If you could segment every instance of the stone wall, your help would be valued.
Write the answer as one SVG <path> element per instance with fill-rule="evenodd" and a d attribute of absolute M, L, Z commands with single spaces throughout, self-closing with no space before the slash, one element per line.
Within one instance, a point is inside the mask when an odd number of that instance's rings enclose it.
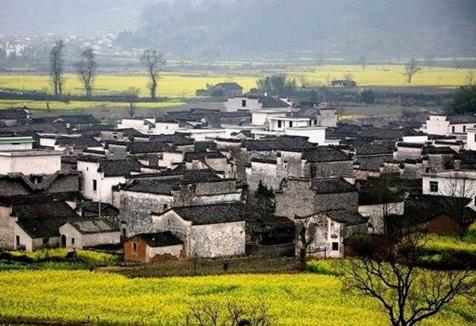
<path fill-rule="evenodd" d="M 224 257 L 240 256 L 245 254 L 245 221 L 240 222 L 226 223 L 217 224 L 203 225 L 192 226 L 190 234 L 190 250 L 187 255 L 190 257 L 201 257 L 205 258 Z"/>

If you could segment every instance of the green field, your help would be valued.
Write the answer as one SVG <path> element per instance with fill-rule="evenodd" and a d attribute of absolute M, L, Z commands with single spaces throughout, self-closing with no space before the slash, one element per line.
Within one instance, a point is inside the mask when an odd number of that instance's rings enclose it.
<path fill-rule="evenodd" d="M 269 306 L 274 325 L 321 325 L 325 326 L 346 325 L 387 325 L 386 319 L 375 302 L 365 297 L 352 295 L 342 292 L 340 280 L 333 275 L 301 274 L 269 274 L 158 278 L 137 278 L 131 279 L 121 275 L 97 272 L 77 271 L 14 271 L 0 272 L 0 318 L 21 318 L 26 320 L 89 321 L 112 324 L 173 325 L 184 324 L 185 316 L 193 304 L 205 301 L 224 305 L 230 301 L 249 306 L 263 302 Z M 475 307 L 463 299 L 459 299 L 440 314 L 421 325 L 474 325 L 476 313 Z"/>

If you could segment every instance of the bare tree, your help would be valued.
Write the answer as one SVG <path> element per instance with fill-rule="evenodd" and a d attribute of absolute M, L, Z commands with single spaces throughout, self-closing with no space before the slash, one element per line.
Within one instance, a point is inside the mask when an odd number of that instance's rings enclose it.
<path fill-rule="evenodd" d="M 53 83 L 54 91 L 55 96 L 62 95 L 64 83 L 63 73 L 64 71 L 64 51 L 65 45 L 64 41 L 60 39 L 55 42 L 55 45 L 50 51 L 49 57 L 50 61 L 50 77 Z"/>
<path fill-rule="evenodd" d="M 150 96 L 152 99 L 156 99 L 157 90 L 159 75 L 162 67 L 166 62 L 162 54 L 154 50 L 145 50 L 141 58 L 141 60 L 145 66 L 150 79 L 149 85 L 148 86 L 150 90 Z"/>
<path fill-rule="evenodd" d="M 365 72 L 367 65 L 367 58 L 365 56 L 361 56 L 359 59 L 359 62 L 362 68 L 362 70 L 364 70 Z"/>
<path fill-rule="evenodd" d="M 474 296 L 475 272 L 470 270 L 458 271 L 432 271 L 421 269 L 416 267 L 419 246 L 421 246 L 423 237 L 415 233 L 402 238 L 393 245 L 389 247 L 384 256 L 373 260 L 367 257 L 351 261 L 344 271 L 344 290 L 352 291 L 372 297 L 380 303 L 387 315 L 392 326 L 412 326 L 438 313 L 457 296 Z"/>
<path fill-rule="evenodd" d="M 87 48 L 82 52 L 81 56 L 81 60 L 75 64 L 76 69 L 79 75 L 81 82 L 83 83 L 86 94 L 89 98 L 92 94 L 92 91 L 96 74 L 97 63 L 95 59 L 95 55 L 92 48 Z"/>
<path fill-rule="evenodd" d="M 133 118 L 135 116 L 136 110 L 136 103 L 138 95 L 140 91 L 139 88 L 137 88 L 131 87 L 127 90 L 126 95 L 129 99 L 129 106 L 127 110 L 129 117 Z"/>
<path fill-rule="evenodd" d="M 299 260 L 300 266 L 299 266 L 301 270 L 306 270 L 307 264 L 308 252 L 314 240 L 316 232 L 316 226 L 313 222 L 312 224 L 309 219 L 304 219 L 306 220 L 300 221 L 297 225 L 296 231 L 297 233 L 297 237 L 299 240 L 298 249 L 299 247 Z"/>
<path fill-rule="evenodd" d="M 201 301 L 191 307 L 189 314 L 186 317 L 186 326 L 198 325 L 199 326 L 239 326 L 243 325 L 250 326 L 267 326 L 271 325 L 271 318 L 269 315 L 269 308 L 262 303 L 245 308 L 244 305 L 238 304 L 234 302 L 228 302 L 225 308 L 215 303 L 207 301 Z"/>
<path fill-rule="evenodd" d="M 446 198 L 443 201 L 444 207 L 458 226 L 458 234 L 461 240 L 462 239 L 468 227 L 474 222 L 473 215 L 469 213 L 468 202 L 476 196 L 476 178 L 473 177 L 468 173 L 464 171 L 453 171 L 451 175 L 447 178 L 445 178 L 446 182 L 441 187 L 440 194 Z"/>
<path fill-rule="evenodd" d="M 421 69 L 416 59 L 415 58 L 411 58 L 405 65 L 403 74 L 407 82 L 407 83 L 411 84 L 414 75 L 421 71 Z"/>

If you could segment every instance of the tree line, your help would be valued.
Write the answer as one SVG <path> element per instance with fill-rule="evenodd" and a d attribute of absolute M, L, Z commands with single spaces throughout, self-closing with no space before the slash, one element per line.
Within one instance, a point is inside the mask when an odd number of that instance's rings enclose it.
<path fill-rule="evenodd" d="M 64 52 L 66 45 L 64 41 L 59 38 L 49 52 L 49 75 L 55 96 L 63 96 L 65 80 L 64 76 L 65 70 L 65 65 Z M 74 63 L 75 70 L 81 82 L 87 97 L 91 97 L 93 93 L 95 80 L 97 76 L 98 63 L 93 49 L 88 47 L 81 52 L 80 60 Z M 139 60 L 143 63 L 150 81 L 147 86 L 150 92 L 150 98 L 154 100 L 157 99 L 158 80 L 163 66 L 167 63 L 163 54 L 156 50 L 150 49 L 146 49 L 143 53 Z M 128 92 L 129 95 L 138 95 L 138 90 L 131 88 Z"/>

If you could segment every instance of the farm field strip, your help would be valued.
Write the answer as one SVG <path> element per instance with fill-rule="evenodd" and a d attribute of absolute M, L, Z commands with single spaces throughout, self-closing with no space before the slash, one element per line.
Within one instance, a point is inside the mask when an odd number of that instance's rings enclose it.
<path fill-rule="evenodd" d="M 175 325 L 184 323 L 185 316 L 194 303 L 206 301 L 222 304 L 231 301 L 247 305 L 252 305 L 262 302 L 269 306 L 274 325 L 387 325 L 385 315 L 378 313 L 379 309 L 376 303 L 368 298 L 342 292 L 340 280 L 336 276 L 311 274 L 236 275 L 192 277 L 152 278 L 137 278 L 131 279 L 117 274 L 85 271 L 13 271 L 0 273 L 0 318 L 20 318 L 29 320 L 90 321 L 113 324 Z M 474 321 L 475 307 L 460 299 L 439 314 L 421 325 L 470 325 Z"/>

